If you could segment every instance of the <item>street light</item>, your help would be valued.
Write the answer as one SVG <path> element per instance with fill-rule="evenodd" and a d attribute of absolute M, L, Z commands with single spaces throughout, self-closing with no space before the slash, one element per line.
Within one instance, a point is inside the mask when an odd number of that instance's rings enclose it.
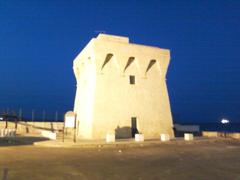
<path fill-rule="evenodd" d="M 226 139 L 226 125 L 230 123 L 231 122 L 227 119 L 222 119 L 221 122 L 223 124 L 224 130 L 224 136 Z"/>
<path fill-rule="evenodd" d="M 229 120 L 227 119 L 222 119 L 221 122 L 223 124 L 228 124 L 229 122 Z"/>

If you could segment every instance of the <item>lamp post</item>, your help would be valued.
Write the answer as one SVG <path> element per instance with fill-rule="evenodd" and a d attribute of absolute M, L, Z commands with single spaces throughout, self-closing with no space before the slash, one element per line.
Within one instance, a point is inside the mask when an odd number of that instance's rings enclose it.
<path fill-rule="evenodd" d="M 229 124 L 230 121 L 227 119 L 222 119 L 221 122 L 223 124 L 224 130 L 224 136 L 226 139 L 226 125 Z"/>

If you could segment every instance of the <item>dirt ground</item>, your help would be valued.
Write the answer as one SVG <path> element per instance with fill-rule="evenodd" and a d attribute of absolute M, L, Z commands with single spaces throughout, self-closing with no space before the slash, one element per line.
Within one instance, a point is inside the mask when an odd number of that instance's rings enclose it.
<path fill-rule="evenodd" d="M 184 179 L 205 180 L 211 179 L 236 180 L 240 180 L 240 143 L 216 142 L 217 143 L 180 144 L 182 143 L 168 144 L 162 144 L 145 147 L 127 147 L 97 148 L 52 148 L 36 147 L 31 145 L 23 146 L 16 146 L 0 147 L 0 180 L 4 176 L 8 179 L 25 179 L 23 180 L 54 179 L 58 180 L 65 179 L 77 180 L 88 179 L 131 179 L 135 180 L 146 179 L 180 180 Z"/>

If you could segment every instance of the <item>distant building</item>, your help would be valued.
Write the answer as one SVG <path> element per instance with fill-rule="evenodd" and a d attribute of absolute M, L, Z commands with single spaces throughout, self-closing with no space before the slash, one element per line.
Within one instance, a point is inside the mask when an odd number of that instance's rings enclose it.
<path fill-rule="evenodd" d="M 129 39 L 125 37 L 102 34 L 98 34 L 97 38 L 93 38 L 76 58 L 74 61 L 74 71 L 77 82 L 77 90 L 75 100 L 74 111 L 77 116 L 77 133 L 80 138 L 93 139 L 104 139 L 107 133 L 115 133 L 116 138 L 126 138 L 133 137 L 135 133 L 143 133 L 146 138 L 159 138 L 161 133 L 166 133 L 173 137 L 173 128 L 171 112 L 165 78 L 170 59 L 170 51 L 165 49 L 129 43 Z"/>
<path fill-rule="evenodd" d="M 201 135 L 200 126 L 198 125 L 193 125 L 187 124 L 189 125 L 185 124 L 184 125 L 180 124 L 174 124 L 174 133 L 176 137 L 183 137 L 185 133 L 191 133 L 195 135 L 193 136 L 199 136 Z"/>

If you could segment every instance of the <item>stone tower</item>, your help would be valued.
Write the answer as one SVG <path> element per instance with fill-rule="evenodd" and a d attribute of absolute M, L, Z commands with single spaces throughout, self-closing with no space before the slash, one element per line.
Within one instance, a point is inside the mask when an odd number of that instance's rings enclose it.
<path fill-rule="evenodd" d="M 170 51 L 165 49 L 130 43 L 127 37 L 116 36 L 103 34 L 99 34 L 97 37 L 92 39 L 81 52 L 74 61 L 74 71 L 77 82 L 77 90 L 75 99 L 74 110 L 77 116 L 77 126 L 79 138 L 90 139 L 104 139 L 107 133 L 115 133 L 116 138 L 128 138 L 134 136 L 135 133 L 143 133 L 146 138 L 159 138 L 161 133 L 165 133 L 173 137 L 171 109 L 165 79 L 170 59 Z"/>

